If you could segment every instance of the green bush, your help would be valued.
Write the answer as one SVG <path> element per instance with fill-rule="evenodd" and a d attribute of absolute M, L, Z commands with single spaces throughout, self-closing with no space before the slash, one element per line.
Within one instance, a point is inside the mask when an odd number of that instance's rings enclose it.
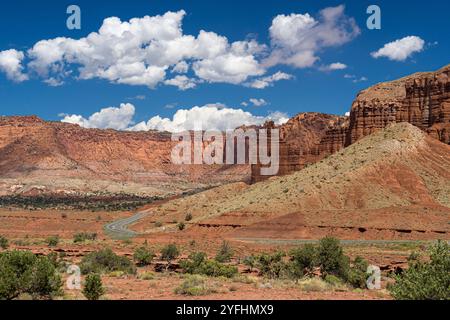
<path fill-rule="evenodd" d="M 121 256 L 116 255 L 111 249 L 104 249 L 99 251 L 93 252 L 83 257 L 83 258 L 80 264 L 80 267 L 82 274 L 98 273 L 98 274 L 114 272 L 115 271 L 121 271 L 127 274 L 136 274 L 136 269 L 132 262 L 128 258 Z"/>
<path fill-rule="evenodd" d="M 330 274 L 329 274 L 325 276 L 323 280 L 327 283 L 333 286 L 333 287 L 337 287 L 343 284 L 343 282 L 340 278 Z"/>
<path fill-rule="evenodd" d="M 96 274 L 89 274 L 86 278 L 84 287 L 82 292 L 85 297 L 89 300 L 97 300 L 105 293 L 100 275 Z"/>
<path fill-rule="evenodd" d="M 332 274 L 339 277 L 343 279 L 347 279 L 350 266 L 350 261 L 348 257 L 344 255 L 343 249 L 338 240 L 334 238 L 330 237 L 325 238 L 321 239 L 317 248 L 317 264 L 320 268 L 323 275 Z"/>
<path fill-rule="evenodd" d="M 450 300 L 450 245 L 446 242 L 438 242 L 429 249 L 430 261 L 410 261 L 408 269 L 403 274 L 396 276 L 396 282 L 389 289 L 393 297 L 398 300 Z"/>
<path fill-rule="evenodd" d="M 142 246 L 138 248 L 137 248 L 134 253 L 134 257 L 133 255 L 135 261 L 139 266 L 143 266 L 150 265 L 155 256 L 155 253 L 146 246 Z"/>
<path fill-rule="evenodd" d="M 200 274 L 203 274 L 207 276 L 214 277 L 222 277 L 231 278 L 235 276 L 238 272 L 237 268 L 233 266 L 225 265 L 215 260 L 206 260 L 201 266 L 200 270 Z"/>
<path fill-rule="evenodd" d="M 16 298 L 23 294 L 28 294 L 34 299 L 51 299 L 62 294 L 61 288 L 62 284 L 61 278 L 57 273 L 55 267 L 50 259 L 44 256 L 37 256 L 28 251 L 8 251 L 0 254 L 0 300 L 11 300 Z"/>
<path fill-rule="evenodd" d="M 193 215 L 191 213 L 187 213 L 185 217 L 185 221 L 189 222 L 190 221 L 193 219 Z"/>
<path fill-rule="evenodd" d="M 233 251 L 230 245 L 227 241 L 224 241 L 218 251 L 215 260 L 218 262 L 223 263 L 230 262 L 233 255 Z"/>
<path fill-rule="evenodd" d="M 354 287 L 357 288 L 363 289 L 367 287 L 367 280 L 369 276 L 367 272 L 368 268 L 369 265 L 367 261 L 360 257 L 356 257 L 352 264 L 347 273 L 347 276 L 345 280 Z"/>
<path fill-rule="evenodd" d="M 271 278 L 280 278 L 286 275 L 288 268 L 287 264 L 284 261 L 285 254 L 282 252 L 278 252 L 273 254 L 262 254 L 257 257 L 257 265 L 260 272 L 263 276 Z"/>
<path fill-rule="evenodd" d="M 166 246 L 161 250 L 161 259 L 166 261 L 168 262 L 167 269 L 169 268 L 173 260 L 174 260 L 178 257 L 180 253 L 176 245 L 174 244 L 170 244 Z"/>
<path fill-rule="evenodd" d="M 187 273 L 192 274 L 199 273 L 198 271 L 201 267 L 202 264 L 207 260 L 207 256 L 206 253 L 200 252 L 194 252 L 196 253 L 192 253 L 189 257 L 188 260 L 182 261 L 181 260 L 180 265 L 184 272 Z"/>
<path fill-rule="evenodd" d="M 307 244 L 301 248 L 295 249 L 290 252 L 291 258 L 291 273 L 294 278 L 298 279 L 309 273 L 311 273 L 317 264 L 317 251 L 315 246 L 311 244 Z"/>
<path fill-rule="evenodd" d="M 74 239 L 73 242 L 76 243 L 82 243 L 88 240 L 93 241 L 95 241 L 97 238 L 97 234 L 95 233 L 89 233 L 81 232 L 83 233 L 78 233 L 74 235 Z"/>
<path fill-rule="evenodd" d="M 56 247 L 59 243 L 60 239 L 59 236 L 50 236 L 50 237 L 46 239 L 47 245 L 50 247 Z"/>
<path fill-rule="evenodd" d="M 302 291 L 309 292 L 324 292 L 330 290 L 330 284 L 320 278 L 304 278 L 299 284 L 299 286 Z"/>
<path fill-rule="evenodd" d="M 9 243 L 8 239 L 3 236 L 0 236 L 0 248 L 4 249 L 5 250 L 9 247 Z"/>
<path fill-rule="evenodd" d="M 255 256 L 251 255 L 244 258 L 243 263 L 248 267 L 250 272 L 253 272 L 253 270 L 255 267 L 257 263 L 257 260 Z"/>
<path fill-rule="evenodd" d="M 183 261 L 179 262 L 181 267 L 185 273 L 194 274 L 199 274 L 208 276 L 213 277 L 224 277 L 231 278 L 238 273 L 237 267 L 225 265 L 214 260 L 208 260 L 206 254 L 202 252 L 198 252 L 190 255 L 188 260 Z"/>
<path fill-rule="evenodd" d="M 214 292 L 216 291 L 210 288 L 209 288 L 205 280 L 205 279 L 200 276 L 196 275 L 192 275 L 188 277 L 187 277 L 180 286 L 175 289 L 176 294 L 192 296 L 200 296 L 209 294 Z"/>
<path fill-rule="evenodd" d="M 177 224 L 177 226 L 180 231 L 183 231 L 184 230 L 186 226 L 185 223 L 181 222 Z"/>

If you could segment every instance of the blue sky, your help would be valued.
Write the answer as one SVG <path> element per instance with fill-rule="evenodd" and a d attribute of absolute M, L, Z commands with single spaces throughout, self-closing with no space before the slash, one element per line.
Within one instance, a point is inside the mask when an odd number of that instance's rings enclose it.
<path fill-rule="evenodd" d="M 390 80 L 415 72 L 434 70 L 450 63 L 450 49 L 448 17 L 450 2 L 441 0 L 419 1 L 319 1 L 315 0 L 215 1 L 194 0 L 186 1 L 119 0 L 115 1 L 98 0 L 94 1 L 29 1 L 20 0 L 1 3 L 0 22 L 0 51 L 14 49 L 25 54 L 22 73 L 29 73 L 28 80 L 19 82 L 8 79 L 6 72 L 0 72 L 1 115 L 27 115 L 34 114 L 48 120 L 60 120 L 60 114 L 80 115 L 85 118 L 105 107 L 117 107 L 125 102 L 135 106 L 134 122 L 146 121 L 156 115 L 171 118 L 178 108 L 187 109 L 212 103 L 220 103 L 232 108 L 240 108 L 255 115 L 264 116 L 273 111 L 280 111 L 290 116 L 307 111 L 342 114 L 348 111 L 358 91 L 378 82 Z M 308 14 L 320 24 L 319 10 L 334 6 L 345 5 L 345 19 L 354 19 L 361 33 L 336 46 L 318 45 L 313 51 L 317 60 L 309 67 L 300 67 L 284 63 L 282 59 L 272 65 L 265 65 L 261 74 L 251 76 L 239 83 L 213 82 L 206 76 L 193 89 L 185 90 L 159 82 L 153 89 L 143 85 L 117 84 L 121 81 L 97 77 L 82 79 L 77 78 L 79 63 L 66 63 L 64 71 L 73 73 L 63 75 L 61 70 L 54 72 L 52 76 L 60 77 L 64 84 L 57 86 L 50 86 L 44 82 L 49 76 L 37 75 L 28 64 L 33 59 L 26 54 L 38 41 L 62 37 L 79 39 L 98 31 L 104 19 L 110 17 L 119 17 L 122 21 L 145 16 L 163 15 L 168 11 L 186 11 L 182 21 L 183 35 L 198 36 L 201 29 L 227 38 L 229 43 L 252 40 L 266 47 L 265 57 L 256 57 L 257 62 L 262 64 L 264 59 L 274 51 L 274 40 L 269 31 L 276 15 Z M 422 49 L 399 61 L 383 56 L 376 59 L 370 55 L 388 43 L 408 36 L 416 36 L 424 41 Z M 66 7 L 71 4 L 77 4 L 82 10 L 82 30 L 68 30 L 66 26 Z M 366 26 L 367 15 L 366 10 L 369 4 L 378 4 L 382 11 L 382 30 L 368 30 Z M 255 89 L 248 85 L 252 81 L 273 75 L 278 72 L 291 75 L 293 79 L 278 81 L 264 89 Z M 323 71 L 325 67 L 337 62 L 345 64 L 346 70 Z M 252 98 L 265 100 L 267 105 L 256 106 L 248 101 Z M 168 66 L 165 80 L 176 76 Z M 191 69 L 185 76 L 195 78 L 195 73 Z M 294 55 L 296 48 L 292 49 L 289 54 Z M 245 101 L 249 103 L 245 106 L 240 104 Z M 195 63 L 186 59 L 191 66 Z"/>

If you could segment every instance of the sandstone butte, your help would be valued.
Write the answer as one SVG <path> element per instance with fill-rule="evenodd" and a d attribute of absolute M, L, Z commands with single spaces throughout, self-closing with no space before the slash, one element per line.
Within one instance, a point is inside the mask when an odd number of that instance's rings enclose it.
<path fill-rule="evenodd" d="M 160 231 L 154 222 L 159 221 L 165 224 L 166 231 L 177 229 L 173 221 L 180 221 L 188 211 L 194 215 L 186 232 L 197 235 L 220 234 L 224 237 L 247 241 L 262 239 L 315 239 L 330 235 L 343 239 L 390 240 L 424 240 L 449 239 L 450 229 L 448 222 L 450 211 L 450 146 L 433 138 L 418 128 L 408 123 L 393 123 L 320 161 L 292 174 L 268 179 L 252 185 L 241 183 L 229 184 L 200 193 L 167 202 L 160 207 L 151 209 L 151 214 L 134 226 L 135 230 L 148 234 Z"/>
<path fill-rule="evenodd" d="M 75 125 L 56 122 L 46 122 L 36 117 L 0 117 L 0 196 L 15 194 L 25 195 L 48 194 L 125 194 L 147 196 L 177 194 L 190 190 L 209 187 L 237 181 L 256 182 L 266 179 L 260 175 L 260 165 L 248 166 L 176 166 L 171 164 L 170 155 L 173 144 L 168 133 L 154 132 L 122 132 L 111 130 L 85 129 Z M 320 160 L 393 123 L 400 122 L 409 122 L 443 143 L 450 144 L 450 65 L 435 72 L 419 73 L 391 82 L 381 83 L 359 93 L 352 106 L 349 117 L 314 113 L 301 113 L 280 128 L 281 143 L 280 150 L 280 176 L 292 173 Z"/>
<path fill-rule="evenodd" d="M 392 123 L 407 122 L 425 131 L 432 137 L 446 144 L 450 144 L 450 64 L 435 72 L 417 73 L 394 81 L 381 83 L 360 92 L 352 105 L 349 116 L 338 116 L 316 113 L 302 113 L 291 119 L 284 125 L 280 127 L 282 139 L 280 149 L 280 174 L 283 175 L 291 173 L 303 168 L 308 164 L 316 162 L 354 143 L 360 139 L 377 131 Z M 259 175 L 260 169 L 259 164 L 252 167 L 252 181 L 257 182 L 266 178 Z"/>

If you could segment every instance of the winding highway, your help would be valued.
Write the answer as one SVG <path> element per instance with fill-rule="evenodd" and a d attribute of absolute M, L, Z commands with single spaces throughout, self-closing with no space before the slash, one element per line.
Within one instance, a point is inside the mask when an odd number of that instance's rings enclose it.
<path fill-rule="evenodd" d="M 135 223 L 151 214 L 151 212 L 143 211 L 136 214 L 130 217 L 111 222 L 104 227 L 107 234 L 113 238 L 129 238 L 138 235 L 138 233 L 132 230 L 128 229 L 128 226 Z"/>

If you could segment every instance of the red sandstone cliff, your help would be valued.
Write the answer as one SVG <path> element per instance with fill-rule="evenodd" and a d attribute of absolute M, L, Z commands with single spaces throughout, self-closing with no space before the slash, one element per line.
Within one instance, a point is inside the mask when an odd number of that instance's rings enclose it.
<path fill-rule="evenodd" d="M 85 129 L 75 125 L 56 122 L 46 122 L 36 117 L 2 117 L 0 121 L 0 195 L 13 194 L 31 194 L 54 193 L 61 194 L 99 192 L 108 194 L 130 194 L 148 196 L 161 195 L 236 181 L 247 181 L 250 176 L 250 166 L 183 166 L 173 165 L 171 161 L 171 150 L 174 145 L 170 134 L 157 132 L 122 132 L 111 130 Z"/>
<path fill-rule="evenodd" d="M 416 126 L 442 142 L 450 145 L 450 65 L 435 72 L 417 73 L 395 81 L 378 84 L 359 93 L 352 106 L 349 118 L 313 113 L 304 113 L 293 118 L 286 124 L 280 127 L 281 134 L 280 159 L 280 175 L 285 175 L 304 168 L 307 164 L 316 162 L 333 153 L 356 142 L 360 139 L 385 127 L 391 123 L 408 122 Z M 259 165 L 252 167 L 252 181 L 257 182 L 267 178 L 259 175 Z"/>
<path fill-rule="evenodd" d="M 429 133 L 435 138 L 450 145 L 450 65 L 435 72 L 419 73 L 394 81 L 376 85 L 360 93 L 352 106 L 347 139 L 345 144 L 349 145 L 361 138 L 393 122 L 408 122 Z"/>
<path fill-rule="evenodd" d="M 151 195 L 188 190 L 194 188 L 237 181 L 258 181 L 268 178 L 260 176 L 260 165 L 252 166 L 251 175 L 249 166 L 175 166 L 171 164 L 170 153 L 173 146 L 169 134 L 154 132 L 121 132 L 110 130 L 84 129 L 75 125 L 45 122 L 35 117 L 0 117 L 0 195 L 15 193 L 27 194 L 51 192 L 100 192 Z M 312 113 L 299 114 L 280 128 L 280 175 L 289 174 L 323 158 L 394 122 L 409 122 L 446 144 L 450 144 L 450 65 L 435 72 L 419 73 L 391 82 L 381 83 L 359 93 L 353 104 L 349 117 Z M 274 127 L 269 123 L 266 127 Z"/>

